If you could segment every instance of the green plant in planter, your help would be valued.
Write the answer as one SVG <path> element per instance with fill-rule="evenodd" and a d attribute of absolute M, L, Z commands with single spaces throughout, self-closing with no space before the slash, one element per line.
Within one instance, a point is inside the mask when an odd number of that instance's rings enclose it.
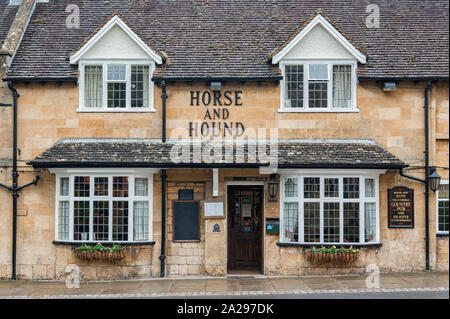
<path fill-rule="evenodd" d="M 85 260 L 106 259 L 110 261 L 119 260 L 125 258 L 125 254 L 124 247 L 118 244 L 113 244 L 112 247 L 105 247 L 100 242 L 95 245 L 90 245 L 84 244 L 80 246 L 75 249 L 75 253 L 78 258 Z"/>
<path fill-rule="evenodd" d="M 123 247 L 117 244 L 113 244 L 112 247 L 111 249 L 110 247 L 110 251 L 115 252 L 121 252 L 123 249 Z"/>
<path fill-rule="evenodd" d="M 105 251 L 108 249 L 101 244 L 102 243 L 97 243 L 94 248 L 94 251 Z"/>

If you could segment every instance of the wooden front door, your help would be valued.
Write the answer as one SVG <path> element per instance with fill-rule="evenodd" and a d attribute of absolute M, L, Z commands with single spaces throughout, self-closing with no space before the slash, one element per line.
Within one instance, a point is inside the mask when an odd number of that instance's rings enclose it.
<path fill-rule="evenodd" d="M 228 270 L 262 270 L 262 249 L 263 207 L 263 186 L 228 186 Z"/>

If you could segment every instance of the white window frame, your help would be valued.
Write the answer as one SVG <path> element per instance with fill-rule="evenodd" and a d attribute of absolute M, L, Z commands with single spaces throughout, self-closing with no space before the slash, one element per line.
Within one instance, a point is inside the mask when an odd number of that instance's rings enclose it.
<path fill-rule="evenodd" d="M 109 204 L 109 216 L 108 221 L 109 223 L 108 240 L 99 242 L 106 243 L 127 243 L 132 242 L 136 243 L 153 241 L 153 175 L 157 173 L 157 170 L 151 169 L 118 169 L 114 170 L 98 169 L 52 169 L 51 172 L 56 176 L 55 199 L 55 234 L 54 239 L 58 242 L 95 243 L 100 241 L 93 239 L 93 201 L 107 201 L 111 203 L 114 201 L 128 201 L 128 241 L 122 241 L 112 240 L 112 214 L 113 205 Z M 74 240 L 73 227 L 73 205 L 74 201 L 89 201 L 89 230 L 90 236 L 88 241 L 78 240 Z M 143 201 L 148 201 L 149 212 L 148 219 L 149 220 L 148 239 L 141 241 L 134 241 L 134 201 L 140 202 Z M 69 235 L 67 240 L 63 240 L 59 239 L 59 201 L 69 201 Z M 90 176 L 90 197 L 74 197 L 74 176 Z M 129 178 L 128 191 L 128 197 L 121 198 L 112 196 L 112 185 L 114 176 L 126 176 Z M 94 177 L 108 177 L 108 196 L 94 196 Z M 135 196 L 134 182 L 136 178 L 148 178 L 148 196 Z M 69 178 L 69 196 L 60 196 L 60 179 L 65 177 Z"/>
<path fill-rule="evenodd" d="M 155 69 L 155 65 L 154 61 L 146 60 L 90 60 L 86 61 L 80 61 L 79 66 L 79 107 L 76 112 L 104 112 L 106 113 L 110 112 L 114 113 L 129 112 L 133 113 L 156 112 L 154 105 L 154 83 L 152 80 L 153 73 Z M 108 64 L 126 64 L 126 108 L 109 108 L 107 98 L 107 83 L 121 82 L 123 81 L 108 81 L 107 76 L 107 68 Z M 148 78 L 149 86 L 149 107 L 131 107 L 131 65 L 142 65 L 149 66 L 149 80 Z M 102 98 L 102 107 L 93 107 L 85 106 L 84 92 L 85 82 L 85 66 L 95 66 L 93 65 L 102 66 L 103 77 Z"/>
<path fill-rule="evenodd" d="M 449 199 L 439 199 L 439 190 L 437 190 L 436 193 L 436 233 L 440 235 L 449 235 L 449 231 L 440 231 L 439 228 L 439 202 L 442 201 L 449 201 Z M 440 185 L 447 185 L 449 184 L 449 180 L 441 180 Z"/>
<path fill-rule="evenodd" d="M 346 113 L 359 112 L 356 99 L 357 81 L 356 69 L 357 69 L 357 60 L 319 60 L 288 60 L 280 61 L 279 65 L 282 73 L 282 79 L 280 82 L 280 107 L 278 112 L 307 113 Z M 309 75 L 309 64 L 328 64 L 328 79 L 327 108 L 309 108 L 309 87 L 308 83 Z M 333 80 L 333 65 L 350 65 L 352 74 L 351 81 L 352 99 L 350 108 L 335 108 L 332 106 L 333 100 L 332 94 Z M 303 65 L 303 108 L 291 108 L 286 106 L 285 77 L 285 65 Z"/>
<path fill-rule="evenodd" d="M 379 175 L 385 173 L 385 170 L 362 171 L 354 170 L 280 170 L 280 242 L 288 244 L 317 245 L 337 245 L 348 246 L 353 244 L 364 245 L 373 245 L 380 244 L 380 225 L 379 190 Z M 316 202 L 320 203 L 320 242 L 304 242 L 304 201 L 309 202 Z M 340 214 L 339 232 L 340 238 L 340 242 L 324 242 L 324 233 L 323 202 L 339 202 Z M 353 243 L 343 241 L 343 223 L 344 219 L 343 210 L 345 202 L 358 202 L 360 207 L 359 220 L 359 242 Z M 298 241 L 294 242 L 285 240 L 283 231 L 284 227 L 284 202 L 298 202 L 299 211 L 298 209 Z M 365 203 L 376 203 L 376 233 L 375 240 L 371 242 L 365 242 Z M 312 177 L 320 177 L 320 198 L 314 199 L 304 199 L 304 178 L 309 178 Z M 359 178 L 359 183 L 360 187 L 359 191 L 360 195 L 358 199 L 343 199 L 343 178 Z M 335 178 L 339 179 L 339 197 L 333 198 L 324 198 L 324 178 Z M 285 197 L 284 188 L 284 181 L 288 178 L 297 178 L 298 184 L 298 197 Z M 375 198 L 365 198 L 365 179 L 375 179 Z"/>

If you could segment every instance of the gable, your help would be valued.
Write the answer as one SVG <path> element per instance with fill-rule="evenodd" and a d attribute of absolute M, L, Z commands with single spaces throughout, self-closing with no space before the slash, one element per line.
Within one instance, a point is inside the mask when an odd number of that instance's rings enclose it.
<path fill-rule="evenodd" d="M 83 54 L 83 59 L 147 59 L 151 58 L 142 48 L 138 46 L 136 42 L 127 35 L 118 25 L 112 27 L 109 31 L 90 48 Z"/>
<path fill-rule="evenodd" d="M 273 64 L 277 64 L 280 60 L 290 58 L 301 58 L 305 57 L 313 59 L 324 58 L 330 59 L 334 58 L 341 59 L 354 59 L 361 63 L 366 63 L 366 56 L 343 34 L 334 26 L 332 21 L 328 18 L 319 10 L 313 18 L 300 28 L 280 47 L 270 54 L 269 58 L 271 58 Z"/>
<path fill-rule="evenodd" d="M 118 12 L 116 12 L 89 35 L 75 51 L 73 51 L 70 57 L 70 64 L 76 64 L 81 59 L 151 59 L 158 64 L 163 64 L 162 54 L 151 45 L 133 28 L 129 24 Z"/>
<path fill-rule="evenodd" d="M 310 32 L 305 35 L 303 39 L 294 46 L 292 48 L 282 59 L 356 59 L 348 50 L 343 47 L 341 43 L 334 38 L 322 25 L 316 25 Z"/>

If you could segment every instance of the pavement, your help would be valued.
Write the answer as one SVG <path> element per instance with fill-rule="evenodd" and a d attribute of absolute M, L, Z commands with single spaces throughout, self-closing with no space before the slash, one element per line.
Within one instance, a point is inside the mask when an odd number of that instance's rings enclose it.
<path fill-rule="evenodd" d="M 144 280 L 98 281 L 80 282 L 79 287 L 68 287 L 65 281 L 38 281 L 20 280 L 14 281 L 8 280 L 0 281 L 0 299 L 40 299 L 99 298 L 225 298 L 297 298 L 301 296 L 309 296 L 313 298 L 327 297 L 348 298 L 353 295 L 363 296 L 372 294 L 376 296 L 407 296 L 422 296 L 430 295 L 448 298 L 449 284 L 449 272 L 411 272 L 407 273 L 381 273 L 378 286 L 375 281 L 369 282 L 368 274 L 337 276 L 305 276 L 283 277 L 247 276 L 233 276 L 216 278 L 208 277 L 178 278 L 159 278 Z"/>

